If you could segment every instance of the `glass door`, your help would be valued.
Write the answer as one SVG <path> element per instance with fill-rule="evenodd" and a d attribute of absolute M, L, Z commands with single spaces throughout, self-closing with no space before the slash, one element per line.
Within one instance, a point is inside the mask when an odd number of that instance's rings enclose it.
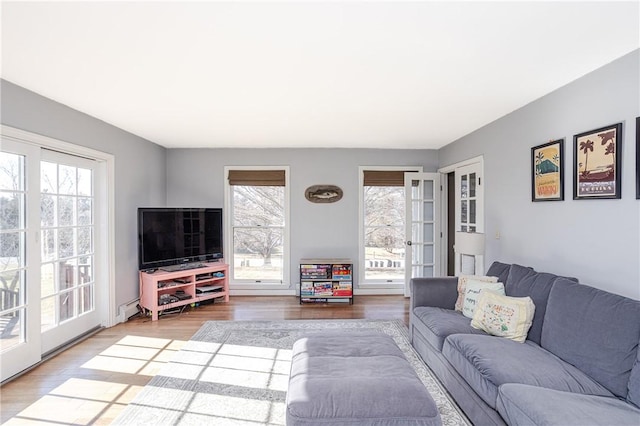
<path fill-rule="evenodd" d="M 95 161 L 79 157 L 46 150 L 43 150 L 40 164 L 41 248 L 41 292 L 40 296 L 41 314 L 42 348 L 43 354 L 98 326 L 100 322 L 95 303 L 96 287 L 95 255 L 94 250 L 95 227 L 94 212 L 96 200 L 94 193 Z"/>
<path fill-rule="evenodd" d="M 96 251 L 95 213 L 97 200 L 95 196 L 96 162 L 88 159 L 46 150 L 34 144 L 24 143 L 3 137 L 0 155 L 0 379 L 5 380 L 39 362 L 43 355 L 67 343 L 100 325 L 100 319 L 96 304 Z"/>
<path fill-rule="evenodd" d="M 5 380 L 36 363 L 41 360 L 39 322 L 40 324 L 39 290 L 37 284 L 39 279 L 37 230 L 38 226 L 38 161 L 39 149 L 31 145 L 3 139 L 0 154 L 0 344 L 0 382 Z"/>
<path fill-rule="evenodd" d="M 440 275 L 439 258 L 441 237 L 439 216 L 440 190 L 439 173 L 405 173 L 406 215 L 406 234 L 409 238 L 406 242 L 407 248 L 405 252 L 405 296 L 410 296 L 410 279 L 417 277 L 435 277 Z"/>

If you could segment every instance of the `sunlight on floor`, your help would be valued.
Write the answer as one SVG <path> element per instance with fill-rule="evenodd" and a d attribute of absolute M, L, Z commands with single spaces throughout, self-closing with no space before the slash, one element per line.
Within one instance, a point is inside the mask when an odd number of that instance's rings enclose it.
<path fill-rule="evenodd" d="M 81 367 L 85 368 L 140 375 L 154 376 L 165 363 L 174 356 L 177 352 L 186 342 L 167 339 L 154 338 L 134 336 L 126 336 L 117 343 L 108 348 L 97 356 L 90 360 Z"/>
<path fill-rule="evenodd" d="M 164 424 L 187 423 L 233 425 L 240 424 L 281 426 L 285 424 L 285 397 L 291 360 L 291 350 L 280 350 L 272 348 L 153 338 L 127 336 L 82 365 L 77 377 L 70 378 L 5 423 L 6 425 L 31 424 L 68 424 L 83 425 L 94 424 L 96 419 L 114 419 L 137 397 L 137 401 L 130 408 L 144 413 L 144 418 L 152 417 Z M 142 386 L 125 383 L 127 375 L 156 376 L 159 372 L 168 382 L 164 387 Z M 87 378 L 87 370 L 113 372 L 113 381 Z M 182 383 L 184 387 L 175 389 L 175 383 Z M 257 391 L 261 399 L 250 396 Z"/>
<path fill-rule="evenodd" d="M 130 418 L 151 419 L 162 419 L 162 424 L 210 424 L 285 425 L 285 406 L 284 399 L 286 394 L 292 351 L 265 347 L 246 346 L 189 341 L 160 375 L 167 381 L 153 383 L 163 387 L 148 386 L 144 389 L 131 407 Z"/>
<path fill-rule="evenodd" d="M 69 424 L 84 425 L 91 424 L 99 417 L 115 418 L 133 399 L 144 387 L 116 381 L 95 380 L 86 378 L 86 372 L 78 372 L 78 377 L 68 379 L 5 423 L 5 425 L 32 424 Z M 84 364 L 81 368 L 136 375 L 153 376 L 185 345 L 186 341 L 132 336 L 127 336 Z"/>

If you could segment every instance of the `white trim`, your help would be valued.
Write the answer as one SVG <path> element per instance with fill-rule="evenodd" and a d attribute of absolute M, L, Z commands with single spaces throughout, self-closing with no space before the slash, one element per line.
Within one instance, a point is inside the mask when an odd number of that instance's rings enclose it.
<path fill-rule="evenodd" d="M 423 172 L 423 166 L 414 166 L 409 165 L 405 166 L 358 166 L 358 255 L 357 266 L 361 272 L 361 276 L 358 288 L 366 288 L 369 286 L 376 286 L 370 288 L 386 289 L 384 288 L 395 289 L 395 284 L 404 287 L 404 277 L 392 282 L 369 280 L 365 280 L 365 258 L 364 235 L 364 193 L 363 189 L 364 185 L 364 170 L 379 171 L 394 171 L 394 170 Z M 377 294 L 387 294 L 385 293 L 374 293 Z"/>
<path fill-rule="evenodd" d="M 404 288 L 403 286 L 397 289 L 385 288 L 374 289 L 368 288 L 360 288 L 354 289 L 354 296 L 363 295 L 404 295 Z M 358 303 L 355 300 L 354 303 Z"/>
<path fill-rule="evenodd" d="M 115 304 L 115 221 L 114 217 L 115 183 L 115 156 L 107 153 L 83 146 L 67 142 L 5 125 L 1 125 L 0 129 L 3 137 L 15 140 L 32 145 L 73 155 L 90 158 L 106 164 L 105 173 L 106 195 L 108 204 L 104 207 L 106 211 L 107 233 L 106 237 L 104 279 L 108 284 L 108 297 L 104 298 L 103 304 L 97 303 L 101 324 L 106 327 L 111 327 L 117 323 L 117 314 Z"/>
<path fill-rule="evenodd" d="M 272 290 L 274 289 L 237 289 L 230 289 L 230 296 L 297 296 L 296 290 L 292 289 Z"/>
<path fill-rule="evenodd" d="M 458 168 L 472 164 L 477 163 L 481 163 L 483 166 L 483 154 L 478 156 L 474 157 L 446 166 L 439 168 L 437 172 L 445 174 L 455 171 Z"/>
<path fill-rule="evenodd" d="M 389 289 L 393 290 L 398 289 L 404 289 L 404 279 L 403 282 L 397 282 L 393 283 L 385 282 L 374 283 L 370 282 L 368 283 L 359 283 L 358 286 L 359 289 Z"/>

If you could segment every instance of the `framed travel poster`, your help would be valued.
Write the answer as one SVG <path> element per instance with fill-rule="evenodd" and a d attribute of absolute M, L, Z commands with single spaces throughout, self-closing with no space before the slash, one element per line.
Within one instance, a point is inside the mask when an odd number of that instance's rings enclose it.
<path fill-rule="evenodd" d="M 564 139 L 560 139 L 531 148 L 531 165 L 532 201 L 559 201 L 564 200 L 563 154 Z"/>
<path fill-rule="evenodd" d="M 617 199 L 621 198 L 621 162 L 622 122 L 580 134 L 574 135 L 573 194 L 573 199 L 600 199 L 604 198 Z"/>

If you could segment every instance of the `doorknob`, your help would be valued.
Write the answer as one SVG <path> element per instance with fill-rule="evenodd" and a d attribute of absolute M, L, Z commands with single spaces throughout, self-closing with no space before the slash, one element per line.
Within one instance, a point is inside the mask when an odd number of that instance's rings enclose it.
<path fill-rule="evenodd" d="M 406 243 L 409 247 L 410 245 L 411 247 L 412 243 L 411 241 L 407 241 Z"/>

